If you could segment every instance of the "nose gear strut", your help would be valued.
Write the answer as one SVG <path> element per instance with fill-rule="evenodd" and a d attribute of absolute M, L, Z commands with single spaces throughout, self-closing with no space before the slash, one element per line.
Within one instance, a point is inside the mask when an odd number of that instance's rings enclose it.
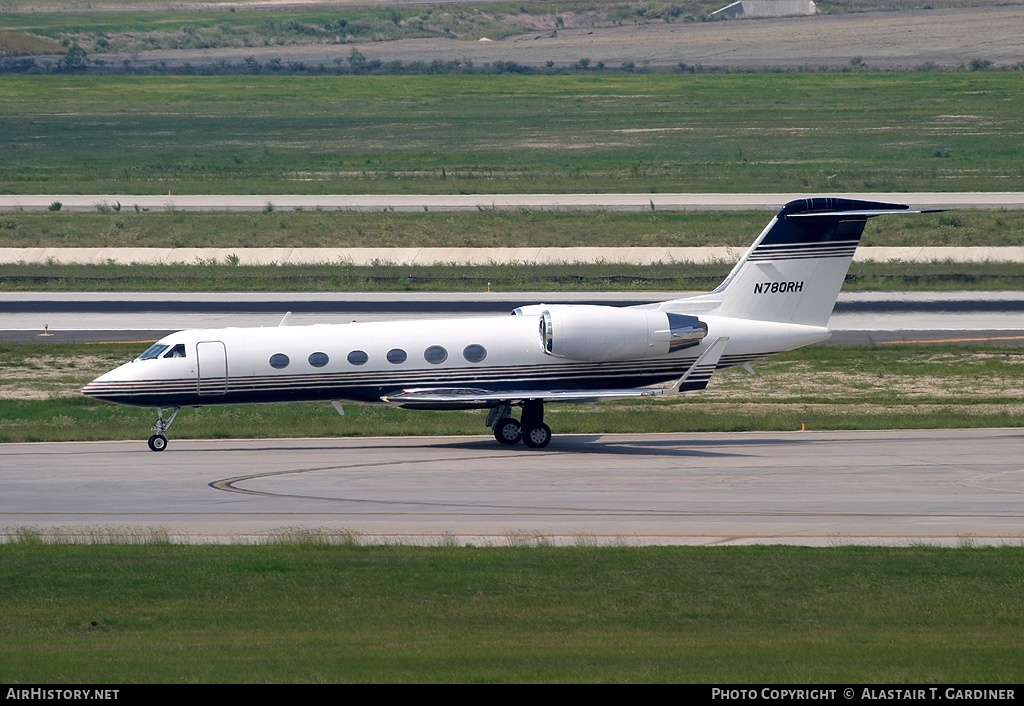
<path fill-rule="evenodd" d="M 165 420 L 163 415 L 166 408 L 162 407 L 158 409 L 158 417 L 151 429 L 154 433 L 148 440 L 148 445 L 151 451 L 163 451 L 166 447 L 168 443 L 166 434 L 181 408 L 175 406 L 169 418 Z"/>

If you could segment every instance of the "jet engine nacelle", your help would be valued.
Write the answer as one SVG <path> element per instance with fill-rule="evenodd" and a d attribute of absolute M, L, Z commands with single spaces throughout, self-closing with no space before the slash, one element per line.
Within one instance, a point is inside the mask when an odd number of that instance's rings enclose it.
<path fill-rule="evenodd" d="M 539 333 L 543 350 L 550 355 L 575 360 L 595 362 L 637 359 L 660 356 L 698 344 L 707 334 L 707 325 L 695 317 L 655 310 L 584 305 L 547 306 L 539 315 Z"/>

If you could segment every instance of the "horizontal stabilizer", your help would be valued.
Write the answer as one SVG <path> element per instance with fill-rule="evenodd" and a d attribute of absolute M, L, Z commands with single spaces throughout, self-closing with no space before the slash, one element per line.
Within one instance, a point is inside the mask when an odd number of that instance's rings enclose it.
<path fill-rule="evenodd" d="M 809 212 L 788 214 L 787 218 L 843 217 L 855 216 L 858 217 L 870 217 L 886 215 L 902 215 L 945 212 L 945 209 L 910 210 L 906 207 L 898 209 L 858 210 Z"/>

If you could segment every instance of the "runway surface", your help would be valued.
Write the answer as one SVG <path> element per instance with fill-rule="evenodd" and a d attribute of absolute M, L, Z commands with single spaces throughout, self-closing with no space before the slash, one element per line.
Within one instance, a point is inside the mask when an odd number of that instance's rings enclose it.
<path fill-rule="evenodd" d="M 560 435 L 545 450 L 507 449 L 484 437 L 173 441 L 165 453 L 148 452 L 145 441 L 19 444 L 0 445 L 0 528 L 29 527 L 85 537 L 158 530 L 182 541 L 239 541 L 297 531 L 321 531 L 356 535 L 364 542 L 507 544 L 529 542 L 564 544 L 727 544 L 778 543 L 825 546 L 848 544 L 1024 544 L 1024 429 L 629 435 Z"/>
<path fill-rule="evenodd" d="M 507 315 L 517 306 L 536 303 L 580 303 L 627 306 L 667 300 L 682 295 L 670 292 L 624 292 L 382 293 L 192 293 L 0 292 L 0 343 L 49 342 L 152 341 L 179 329 L 236 326 L 277 326 L 285 313 L 291 311 L 290 325 L 320 324 L 408 318 L 495 315 Z M 1012 344 L 1024 343 L 1024 292 L 861 292 L 841 294 L 829 323 L 835 333 L 832 343 L 862 343 L 905 340 L 984 340 Z"/>

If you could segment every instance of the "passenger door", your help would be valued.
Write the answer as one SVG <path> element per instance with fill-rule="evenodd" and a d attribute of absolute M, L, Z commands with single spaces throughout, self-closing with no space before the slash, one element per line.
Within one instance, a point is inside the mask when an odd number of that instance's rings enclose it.
<path fill-rule="evenodd" d="M 202 341 L 197 344 L 198 395 L 226 395 L 228 384 L 228 378 L 226 348 L 224 343 L 220 341 Z"/>

